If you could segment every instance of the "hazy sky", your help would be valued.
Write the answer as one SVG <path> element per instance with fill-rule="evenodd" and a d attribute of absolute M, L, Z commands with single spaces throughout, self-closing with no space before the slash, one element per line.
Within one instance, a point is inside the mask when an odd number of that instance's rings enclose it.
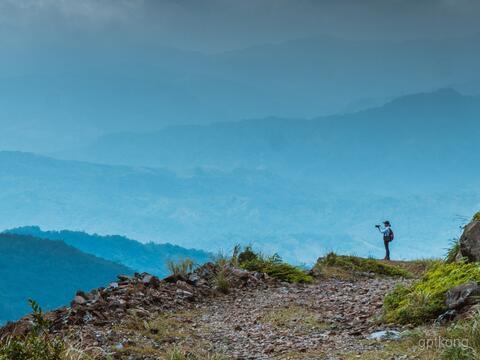
<path fill-rule="evenodd" d="M 87 140 L 107 132 L 156 130 L 168 125 L 233 121 L 270 116 L 291 117 L 312 117 L 368 107 L 399 95 L 448 87 L 467 88 L 476 95 L 480 90 L 477 67 L 480 51 L 476 46 L 480 33 L 480 1 L 472 0 L 0 0 L 0 149 L 16 149 L 54 152 L 60 148 L 81 146 Z M 228 53 L 228 51 L 268 43 L 285 43 L 279 46 L 267 46 Z M 413 39 L 428 39 L 421 43 L 398 43 Z"/>
<path fill-rule="evenodd" d="M 218 51 L 243 47 L 261 43 L 276 42 L 303 37 L 329 35 L 352 39 L 370 39 L 374 38 L 403 39 L 450 37 L 463 36 L 480 32 L 480 2 L 476 0 L 0 0 L 0 16 L 2 40 L 18 45 L 29 39 L 28 43 L 48 40 L 71 41 L 81 38 L 110 41 L 120 41 L 128 39 L 139 41 L 153 41 L 161 45 L 205 51 Z"/>

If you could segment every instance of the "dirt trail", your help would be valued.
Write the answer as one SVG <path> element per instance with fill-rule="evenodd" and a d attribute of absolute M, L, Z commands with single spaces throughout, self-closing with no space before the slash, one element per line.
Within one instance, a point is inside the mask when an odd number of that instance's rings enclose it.
<path fill-rule="evenodd" d="M 340 353 L 365 351 L 380 346 L 377 342 L 366 341 L 366 336 L 375 331 L 386 329 L 375 323 L 381 311 L 384 296 L 398 283 L 403 280 L 387 279 L 370 279 L 353 282 L 347 282 L 336 280 L 325 280 L 313 285 L 290 285 L 247 292 L 241 298 L 237 295 L 217 298 L 213 303 L 198 306 L 198 315 L 194 321 L 195 334 L 209 345 L 210 349 L 225 354 L 230 358 L 249 359 L 343 359 Z"/>

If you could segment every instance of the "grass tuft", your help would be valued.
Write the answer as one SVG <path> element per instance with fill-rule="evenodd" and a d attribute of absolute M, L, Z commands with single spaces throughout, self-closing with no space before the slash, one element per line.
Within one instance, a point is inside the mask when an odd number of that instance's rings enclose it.
<path fill-rule="evenodd" d="M 195 269 L 195 264 L 192 260 L 187 258 L 181 261 L 176 262 L 174 261 L 169 261 L 167 262 L 167 266 L 172 275 L 185 277 L 191 272 Z"/>
<path fill-rule="evenodd" d="M 456 258 L 460 251 L 460 244 L 458 239 L 452 239 L 450 243 L 450 247 L 447 251 L 446 255 L 445 256 L 445 260 L 447 263 L 451 263 L 455 262 Z"/>
<path fill-rule="evenodd" d="M 216 274 L 215 279 L 215 286 L 218 291 L 224 294 L 228 294 L 230 290 L 231 284 L 226 272 L 225 268 L 223 268 Z"/>

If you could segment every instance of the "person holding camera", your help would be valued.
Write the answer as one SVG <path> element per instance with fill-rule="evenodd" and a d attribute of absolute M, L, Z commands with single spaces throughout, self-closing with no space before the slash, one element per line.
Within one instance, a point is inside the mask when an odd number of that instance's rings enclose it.
<path fill-rule="evenodd" d="M 390 260 L 390 253 L 389 244 L 394 238 L 394 233 L 392 229 L 391 230 L 391 225 L 389 221 L 385 221 L 383 222 L 384 228 L 380 225 L 375 225 L 375 226 L 383 235 L 384 244 L 386 253 L 384 260 Z"/>

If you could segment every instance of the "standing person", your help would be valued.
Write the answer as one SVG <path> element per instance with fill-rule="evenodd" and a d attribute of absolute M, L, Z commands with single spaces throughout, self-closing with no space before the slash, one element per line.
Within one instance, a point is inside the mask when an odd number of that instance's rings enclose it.
<path fill-rule="evenodd" d="M 391 230 L 391 225 L 389 221 L 385 221 L 383 222 L 384 226 L 383 229 L 380 225 L 376 225 L 379 231 L 383 234 L 383 238 L 386 254 L 384 260 L 390 260 L 390 253 L 389 244 L 394 238 L 394 233 L 392 229 Z"/>

